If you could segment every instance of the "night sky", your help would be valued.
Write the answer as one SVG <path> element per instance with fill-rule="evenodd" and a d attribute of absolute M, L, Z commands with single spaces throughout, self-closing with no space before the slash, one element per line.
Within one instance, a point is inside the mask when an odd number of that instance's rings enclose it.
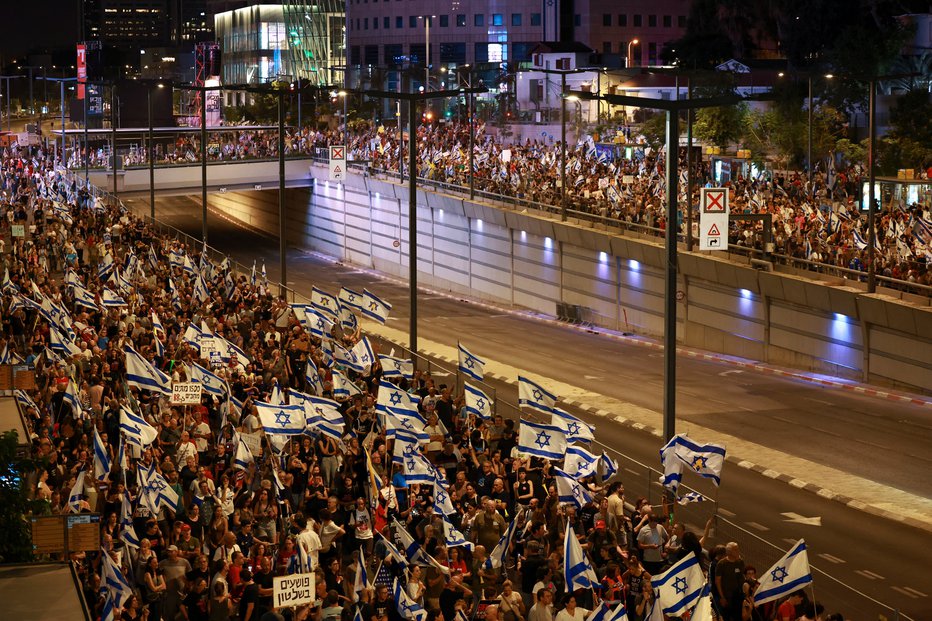
<path fill-rule="evenodd" d="M 4 63 L 12 56 L 46 48 L 54 49 L 65 47 L 73 48 L 79 37 L 78 17 L 80 0 L 15 0 L 2 3 L 2 11 L 5 15 L 3 33 L 0 39 L 0 50 Z"/>

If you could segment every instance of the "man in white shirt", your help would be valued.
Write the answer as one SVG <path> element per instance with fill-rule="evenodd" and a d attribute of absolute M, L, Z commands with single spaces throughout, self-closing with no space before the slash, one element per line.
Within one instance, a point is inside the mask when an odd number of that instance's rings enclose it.
<path fill-rule="evenodd" d="M 321 547 L 321 540 L 306 517 L 302 513 L 297 513 L 294 518 L 295 524 L 302 530 L 295 538 L 296 545 L 302 547 L 311 560 L 311 568 L 316 569 L 319 564 L 319 554 Z"/>

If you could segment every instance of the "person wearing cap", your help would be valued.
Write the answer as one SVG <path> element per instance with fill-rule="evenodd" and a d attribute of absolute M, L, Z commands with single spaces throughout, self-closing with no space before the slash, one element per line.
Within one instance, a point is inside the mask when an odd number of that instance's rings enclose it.
<path fill-rule="evenodd" d="M 181 601 L 184 592 L 187 586 L 186 575 L 192 568 L 188 560 L 181 557 L 178 546 L 173 544 L 166 548 L 167 557 L 160 562 L 159 566 L 166 584 L 166 593 L 163 604 L 163 614 L 165 619 L 174 619 Z"/>
<path fill-rule="evenodd" d="M 602 556 L 595 552 L 603 549 L 611 551 L 611 556 L 621 555 L 621 551 L 617 549 L 617 539 L 614 533 L 607 529 L 606 520 L 599 520 L 595 522 L 595 527 L 587 538 L 587 543 L 590 560 L 596 565 L 596 569 L 600 569 L 606 565 L 602 562 Z"/>

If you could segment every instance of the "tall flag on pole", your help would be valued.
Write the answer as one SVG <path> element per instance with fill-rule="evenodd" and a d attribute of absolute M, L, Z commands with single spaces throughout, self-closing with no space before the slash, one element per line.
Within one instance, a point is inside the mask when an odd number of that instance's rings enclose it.
<path fill-rule="evenodd" d="M 460 343 L 458 343 L 458 355 L 459 359 L 458 370 L 465 375 L 477 381 L 483 381 L 484 377 L 484 371 L 485 361 L 474 355 Z"/>
<path fill-rule="evenodd" d="M 519 390 L 519 405 L 524 406 L 545 414 L 552 414 L 556 401 L 556 396 L 545 389 L 542 386 L 531 380 L 522 376 L 518 376 Z"/>
<path fill-rule="evenodd" d="M 111 461 L 107 449 L 95 426 L 93 440 L 95 477 L 99 481 L 105 480 L 111 469 Z"/>
<path fill-rule="evenodd" d="M 552 414 L 551 424 L 565 430 L 568 443 L 577 441 L 588 443 L 594 441 L 594 428 L 580 419 L 559 408 L 553 407 Z"/>
<path fill-rule="evenodd" d="M 304 433 L 306 426 L 306 420 L 303 405 L 280 405 L 258 402 L 254 402 L 260 420 L 266 433 L 272 434 L 297 435 Z"/>
<path fill-rule="evenodd" d="M 464 389 L 465 405 L 466 411 L 486 420 L 490 419 L 492 415 L 492 400 L 481 390 L 473 386 L 467 382 L 464 382 Z"/>
<path fill-rule="evenodd" d="M 428 612 L 419 604 L 408 596 L 398 579 L 396 578 L 393 584 L 393 591 L 398 613 L 401 619 L 419 621 L 426 621 Z"/>
<path fill-rule="evenodd" d="M 585 505 L 592 502 L 592 497 L 579 482 L 558 468 L 554 468 L 555 480 L 560 502 L 573 504 L 580 509 Z"/>
<path fill-rule="evenodd" d="M 154 428 L 141 416 L 137 414 L 126 405 L 122 405 L 120 412 L 120 429 L 124 436 L 127 442 L 140 447 L 145 447 L 151 444 L 158 436 L 158 431 Z"/>
<path fill-rule="evenodd" d="M 377 505 L 383 484 L 381 478 L 376 471 L 373 465 L 370 453 L 369 453 L 368 449 L 364 448 L 366 463 L 370 501 L 370 506 L 374 509 Z"/>
<path fill-rule="evenodd" d="M 133 523 L 133 508 L 128 493 L 124 493 L 121 505 L 121 509 L 120 526 L 121 526 L 120 539 L 128 545 L 136 548 L 140 548 L 140 540 L 135 531 Z"/>
<path fill-rule="evenodd" d="M 143 389 L 161 393 L 167 395 L 171 395 L 171 382 L 169 377 L 157 369 L 131 347 L 127 345 L 124 349 L 126 364 L 126 370 L 127 384 Z"/>
<path fill-rule="evenodd" d="M 573 592 L 579 589 L 596 589 L 600 583 L 592 566 L 586 557 L 576 536 L 572 525 L 568 524 L 566 528 L 564 543 L 564 573 L 567 592 Z"/>
<path fill-rule="evenodd" d="M 576 479 L 584 478 L 597 472 L 598 464 L 600 458 L 583 448 L 575 446 L 569 446 L 566 451 L 564 462 L 564 470 L 565 474 Z"/>
<path fill-rule="evenodd" d="M 657 601 L 661 607 L 664 614 L 673 617 L 680 617 L 695 604 L 700 597 L 706 582 L 697 557 L 692 552 L 664 572 L 652 578 L 651 583 L 657 595 Z"/>
<path fill-rule="evenodd" d="M 808 561 L 807 547 L 804 540 L 800 539 L 790 550 L 767 571 L 761 574 L 759 580 L 760 584 L 754 596 L 754 602 L 758 605 L 785 597 L 813 581 Z"/>
<path fill-rule="evenodd" d="M 85 471 L 82 469 L 77 475 L 75 483 L 71 489 L 67 505 L 70 511 L 76 513 L 80 513 L 82 506 L 82 502 L 84 494 L 85 476 Z"/>
<path fill-rule="evenodd" d="M 720 485 L 720 478 L 725 458 L 725 447 L 715 444 L 697 444 L 684 434 L 679 434 L 680 440 L 675 447 L 675 455 L 689 468 L 697 474 L 703 477 L 712 479 L 716 485 Z"/>
<path fill-rule="evenodd" d="M 243 470 L 248 469 L 249 464 L 254 462 L 254 457 L 249 448 L 241 437 L 237 437 L 237 446 L 234 458 L 234 466 Z"/>
<path fill-rule="evenodd" d="M 357 567 L 355 575 L 353 593 L 353 601 L 358 602 L 360 598 L 360 593 L 364 590 L 371 588 L 368 578 L 364 553 L 364 546 L 359 547 L 359 557 L 357 563 Z"/>
<path fill-rule="evenodd" d="M 413 379 L 414 366 L 412 361 L 380 354 L 378 356 L 382 369 L 382 377 L 388 379 L 395 379 L 404 378 L 409 380 Z"/>

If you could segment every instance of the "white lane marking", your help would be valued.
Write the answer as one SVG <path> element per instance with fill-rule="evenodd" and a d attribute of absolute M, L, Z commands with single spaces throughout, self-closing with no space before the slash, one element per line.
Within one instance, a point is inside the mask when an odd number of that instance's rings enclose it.
<path fill-rule="evenodd" d="M 732 374 L 739 374 L 745 372 L 742 370 L 729 370 L 718 373 L 718 376 L 725 377 Z"/>
<path fill-rule="evenodd" d="M 735 517 L 736 515 L 735 513 L 721 507 L 718 507 L 718 512 L 727 517 Z"/>
<path fill-rule="evenodd" d="M 784 512 L 780 514 L 786 519 L 784 520 L 793 523 L 814 526 L 821 526 L 821 516 L 806 517 L 794 512 Z"/>
<path fill-rule="evenodd" d="M 918 599 L 920 596 L 912 593 L 903 588 L 901 588 L 896 586 L 892 586 L 891 589 L 901 594 L 914 599 Z"/>
<path fill-rule="evenodd" d="M 756 522 L 746 522 L 747 525 L 750 526 L 755 529 L 764 532 L 770 530 L 769 528 L 763 525 Z"/>
<path fill-rule="evenodd" d="M 632 469 L 628 468 L 624 468 L 625 470 L 626 471 L 636 476 L 639 476 L 643 474 L 644 473 L 640 473 Z"/>
<path fill-rule="evenodd" d="M 797 539 L 783 538 L 783 541 L 790 544 L 794 544 L 794 545 L 799 542 L 798 541 Z"/>
<path fill-rule="evenodd" d="M 910 587 L 902 587 L 904 591 L 910 592 L 915 594 L 919 597 L 928 597 L 928 595 L 922 592 L 917 590 Z"/>
<path fill-rule="evenodd" d="M 817 399 L 810 397 L 804 397 L 808 400 L 818 403 L 830 406 L 836 405 L 831 402 L 819 399 Z"/>
<path fill-rule="evenodd" d="M 832 563 L 838 564 L 842 564 L 846 562 L 844 560 L 829 554 L 821 553 L 818 556 Z"/>
<path fill-rule="evenodd" d="M 870 580 L 881 580 L 885 579 L 884 577 L 868 570 L 857 570 L 854 572 Z"/>

